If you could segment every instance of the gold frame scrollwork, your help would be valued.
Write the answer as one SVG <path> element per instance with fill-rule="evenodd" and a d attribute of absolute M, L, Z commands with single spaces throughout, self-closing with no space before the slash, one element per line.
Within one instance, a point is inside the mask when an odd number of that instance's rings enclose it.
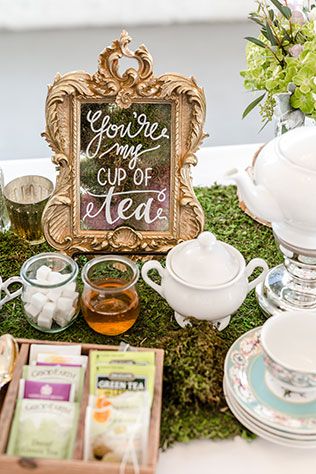
<path fill-rule="evenodd" d="M 127 32 L 123 31 L 119 40 L 115 40 L 110 47 L 106 48 L 99 56 L 98 71 L 92 75 L 82 71 L 68 73 L 62 76 L 58 74 L 49 88 L 46 103 L 46 128 L 43 135 L 54 152 L 52 159 L 58 170 L 55 189 L 44 211 L 42 220 L 46 241 L 55 248 L 70 255 L 77 253 L 120 253 L 149 254 L 164 253 L 181 241 L 195 238 L 204 228 L 204 216 L 203 211 L 193 191 L 190 172 L 192 165 L 196 165 L 197 161 L 195 154 L 206 135 L 203 130 L 206 108 L 204 92 L 197 84 L 194 78 L 189 78 L 176 74 L 167 74 L 157 77 L 153 73 L 153 60 L 146 47 L 142 45 L 135 51 L 131 51 L 128 46 L 131 40 Z M 128 108 L 133 102 L 145 102 L 170 103 L 174 106 L 173 141 L 172 145 L 173 175 L 172 191 L 173 197 L 173 220 L 170 232 L 165 233 L 136 231 L 127 226 L 122 226 L 110 231 L 97 231 L 83 234 L 79 232 L 76 223 L 78 212 L 78 154 L 77 147 L 79 122 L 76 110 L 80 101 L 114 101 L 120 108 Z M 138 70 L 130 66 L 122 75 L 119 70 L 119 60 L 124 57 L 134 59 L 138 64 Z"/>

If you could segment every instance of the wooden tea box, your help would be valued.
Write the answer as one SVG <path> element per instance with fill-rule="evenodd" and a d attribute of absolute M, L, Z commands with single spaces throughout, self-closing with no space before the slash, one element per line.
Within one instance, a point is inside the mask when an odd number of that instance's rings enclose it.
<path fill-rule="evenodd" d="M 3 388 L 0 398 L 0 474 L 62 474 L 120 474 L 120 464 L 94 461 L 83 462 L 84 422 L 89 392 L 89 363 L 86 371 L 82 401 L 81 403 L 76 443 L 72 460 L 61 460 L 37 458 L 23 458 L 5 455 L 15 408 L 23 365 L 28 364 L 30 345 L 34 343 L 41 344 L 67 345 L 72 343 L 21 339 L 17 339 L 20 350 L 16 363 L 13 377 L 5 392 Z M 140 467 L 140 474 L 154 474 L 158 457 L 162 396 L 163 350 L 159 349 L 137 348 L 138 351 L 154 351 L 156 362 L 154 397 L 151 412 L 148 442 L 147 464 Z M 113 346 L 86 344 L 81 344 L 81 353 L 88 356 L 90 350 L 118 350 L 118 346 Z M 126 466 L 124 474 L 134 474 L 133 466 Z"/>

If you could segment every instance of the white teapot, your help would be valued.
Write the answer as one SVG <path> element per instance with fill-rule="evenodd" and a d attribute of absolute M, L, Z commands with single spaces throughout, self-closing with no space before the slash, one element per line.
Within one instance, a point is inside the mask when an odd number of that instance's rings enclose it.
<path fill-rule="evenodd" d="M 145 282 L 161 295 L 175 311 L 175 317 L 178 323 L 182 326 L 186 325 L 185 317 L 194 317 L 198 319 L 211 321 L 222 331 L 229 323 L 231 315 L 240 307 L 249 292 L 258 284 L 262 282 L 268 269 L 267 263 L 262 258 L 256 258 L 250 261 L 247 266 L 242 255 L 237 249 L 230 245 L 217 240 L 211 232 L 203 232 L 196 239 L 178 244 L 168 253 L 166 261 L 166 269 L 157 261 L 147 261 L 142 268 L 142 276 Z M 149 277 L 148 272 L 153 269 L 157 270 L 161 278 L 161 285 L 157 284 Z M 263 269 L 259 276 L 249 283 L 248 278 L 258 266 Z"/>
<path fill-rule="evenodd" d="M 242 198 L 251 212 L 264 219 L 271 222 L 275 234 L 283 241 L 301 249 L 316 249 L 316 214 L 315 210 L 316 196 L 316 127 L 299 127 L 284 134 L 270 141 L 259 153 L 254 164 L 253 178 L 245 171 L 233 170 L 227 174 L 236 182 Z"/>

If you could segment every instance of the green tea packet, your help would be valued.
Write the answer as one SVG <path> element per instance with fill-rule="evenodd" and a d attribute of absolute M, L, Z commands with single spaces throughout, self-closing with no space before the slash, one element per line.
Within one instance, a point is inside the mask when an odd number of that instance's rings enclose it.
<path fill-rule="evenodd" d="M 150 404 L 148 392 L 124 392 L 114 397 L 98 396 L 90 396 L 89 401 L 89 405 L 86 412 L 84 454 L 84 460 L 90 460 L 108 462 L 121 462 L 122 473 L 126 464 L 133 464 L 135 472 L 139 472 L 139 466 L 145 463 L 146 459 L 148 436 L 150 417 Z"/>
<path fill-rule="evenodd" d="M 155 366 L 155 353 L 152 351 L 129 351 L 125 352 L 115 351 L 90 351 L 89 357 L 90 361 L 90 394 L 97 395 L 116 396 L 126 391 L 132 392 L 137 391 L 143 392 L 148 390 L 149 394 L 150 404 L 152 401 L 154 388 Z"/>
<path fill-rule="evenodd" d="M 152 403 L 154 388 L 155 366 L 151 365 L 141 365 L 119 364 L 121 365 L 107 364 L 97 365 L 95 362 L 91 361 L 90 370 L 90 394 L 95 395 L 104 395 L 108 397 L 114 397 L 126 392 L 144 392 L 148 391 L 150 403 Z"/>
<path fill-rule="evenodd" d="M 7 450 L 7 454 L 25 457 L 34 457 L 56 459 L 70 459 L 72 456 L 77 429 L 79 409 L 78 403 L 64 402 L 47 400 L 19 399 L 17 404 Z"/>
<path fill-rule="evenodd" d="M 112 364 L 117 365 L 121 364 L 128 365 L 155 365 L 155 351 L 128 351 L 124 352 L 118 351 L 90 351 L 89 358 L 90 356 L 90 365 L 105 365 Z"/>
<path fill-rule="evenodd" d="M 23 366 L 23 371 L 22 378 L 26 380 L 35 381 L 39 381 L 51 383 L 61 383 L 74 384 L 75 388 L 75 397 L 74 401 L 81 401 L 84 379 L 84 370 L 82 367 L 62 366 L 55 365 L 31 366 Z"/>

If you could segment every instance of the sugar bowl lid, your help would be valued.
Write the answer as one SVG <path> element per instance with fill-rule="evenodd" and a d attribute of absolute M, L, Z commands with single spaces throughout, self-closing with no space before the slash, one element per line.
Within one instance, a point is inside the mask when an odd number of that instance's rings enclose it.
<path fill-rule="evenodd" d="M 240 260 L 238 256 L 239 251 L 233 252 L 228 245 L 216 239 L 215 235 L 210 232 L 206 231 L 200 234 L 197 239 L 182 243 L 173 249 L 170 264 L 171 269 L 175 275 L 189 284 L 207 287 L 224 284 L 229 282 L 238 274 L 240 267 Z"/>

